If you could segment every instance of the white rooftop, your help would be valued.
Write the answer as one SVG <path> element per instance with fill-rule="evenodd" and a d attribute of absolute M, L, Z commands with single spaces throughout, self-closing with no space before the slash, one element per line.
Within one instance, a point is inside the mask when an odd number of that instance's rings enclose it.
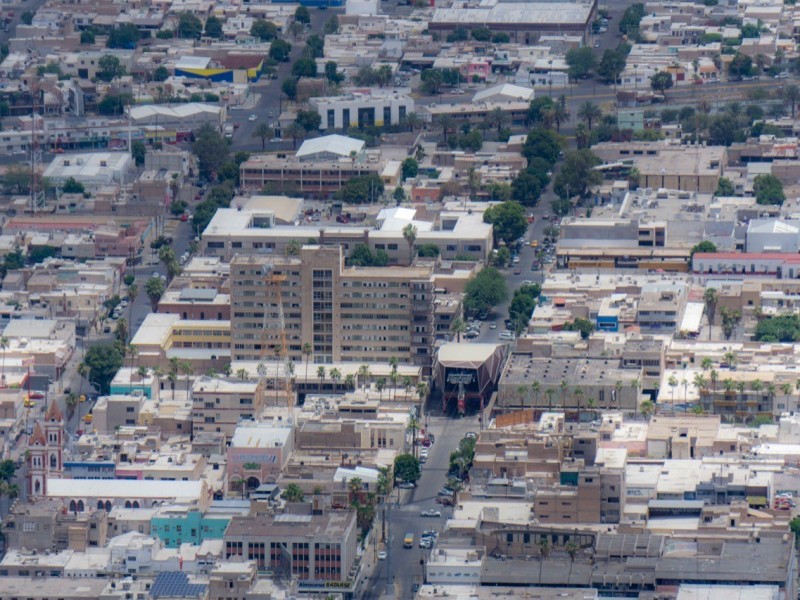
<path fill-rule="evenodd" d="M 82 498 L 153 499 L 162 499 L 166 498 L 177 499 L 196 500 L 200 498 L 203 488 L 203 482 L 199 481 L 130 480 L 120 479 L 88 480 L 47 478 L 47 496 L 53 498 L 63 498 L 78 497 Z"/>
<path fill-rule="evenodd" d="M 210 57 L 196 56 L 182 56 L 175 64 L 175 69 L 206 69 L 211 60 Z"/>
<path fill-rule="evenodd" d="M 365 141 L 336 134 L 323 136 L 304 141 L 296 154 L 297 159 L 322 153 L 332 153 L 344 157 L 350 157 L 352 151 L 359 155 L 365 147 Z"/>
<path fill-rule="evenodd" d="M 153 105 L 133 106 L 128 110 L 132 120 L 136 121 L 142 119 L 151 118 L 157 115 L 166 118 L 185 118 L 196 114 L 205 113 L 209 113 L 218 114 L 222 109 L 218 106 L 202 103 L 186 103 L 173 106 Z"/>
<path fill-rule="evenodd" d="M 236 429 L 232 437 L 230 447 L 233 448 L 266 448 L 283 447 L 291 434 L 292 429 L 289 427 L 275 427 L 270 424 L 263 424 L 252 422 L 239 424 Z"/>
<path fill-rule="evenodd" d="M 473 103 L 478 103 L 493 99 L 497 96 L 504 96 L 511 99 L 529 101 L 533 99 L 534 93 L 534 89 L 507 83 L 503 83 L 498 85 L 481 90 L 476 93 L 473 98 Z"/>

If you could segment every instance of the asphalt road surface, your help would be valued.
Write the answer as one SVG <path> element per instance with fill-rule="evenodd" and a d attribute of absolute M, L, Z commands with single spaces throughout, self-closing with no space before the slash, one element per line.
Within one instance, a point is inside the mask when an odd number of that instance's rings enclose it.
<path fill-rule="evenodd" d="M 387 515 L 388 529 L 387 560 L 378 561 L 370 579 L 365 584 L 363 598 L 376 598 L 391 594 L 393 588 L 395 598 L 403 600 L 413 598 L 412 585 L 423 583 L 423 567 L 419 561 L 427 562 L 432 550 L 419 549 L 418 545 L 421 533 L 428 529 L 435 529 L 441 532 L 446 521 L 453 509 L 436 504 L 434 500 L 446 481 L 450 454 L 468 431 L 478 432 L 478 417 L 452 418 L 432 415 L 429 419 L 429 429 L 435 436 L 435 442 L 430 448 L 428 461 L 422 466 L 422 476 L 415 490 L 397 490 L 394 497 L 400 501 L 390 506 Z M 442 516 L 437 518 L 421 517 L 419 512 L 432 508 L 442 511 Z M 403 548 L 403 540 L 406 533 L 414 533 L 414 547 L 410 549 Z M 380 537 L 380 517 L 376 531 L 376 537 Z"/>

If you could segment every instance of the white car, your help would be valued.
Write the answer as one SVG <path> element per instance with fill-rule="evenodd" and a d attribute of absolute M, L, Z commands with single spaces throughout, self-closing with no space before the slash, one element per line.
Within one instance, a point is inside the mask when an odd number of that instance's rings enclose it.
<path fill-rule="evenodd" d="M 386 560 L 388 555 L 387 556 L 387 552 L 384 550 L 382 550 L 378 552 L 378 560 Z"/>
<path fill-rule="evenodd" d="M 248 120 L 252 122 L 257 120 L 257 115 L 255 114 L 251 114 L 248 118 Z"/>
<path fill-rule="evenodd" d="M 515 336 L 512 332 L 505 330 L 499 334 L 499 338 L 500 340 L 511 341 L 515 341 Z"/>

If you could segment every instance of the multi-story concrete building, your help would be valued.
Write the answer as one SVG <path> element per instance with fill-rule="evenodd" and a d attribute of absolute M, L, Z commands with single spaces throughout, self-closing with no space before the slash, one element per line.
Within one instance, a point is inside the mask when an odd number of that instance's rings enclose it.
<path fill-rule="evenodd" d="M 394 267 L 390 268 L 346 267 L 342 247 L 307 245 L 302 248 L 300 257 L 235 256 L 231 264 L 232 332 L 232 351 L 234 360 L 259 360 L 274 356 L 285 334 L 289 357 L 299 364 L 303 359 L 301 351 L 304 344 L 312 344 L 314 363 L 353 362 L 388 362 L 391 357 L 430 370 L 433 339 L 433 266 Z M 284 330 L 280 328 L 280 312 L 283 316 Z"/>
<path fill-rule="evenodd" d="M 193 415 L 193 431 L 195 435 L 206 431 L 222 433 L 231 438 L 241 420 L 252 420 L 258 418 L 264 404 L 265 379 L 261 378 L 253 381 L 217 378 L 202 376 L 195 381 L 192 389 Z"/>
<path fill-rule="evenodd" d="M 357 532 L 355 510 L 338 510 L 321 513 L 315 510 L 313 514 L 282 514 L 266 516 L 233 517 L 226 531 L 224 555 L 226 559 L 255 560 L 259 569 L 271 569 L 288 577 L 295 577 L 299 580 L 301 588 L 314 586 L 318 589 L 324 589 L 327 581 L 353 585 L 355 581 L 351 571 L 356 558 Z M 343 586 L 337 586 L 337 591 L 343 591 Z"/>
<path fill-rule="evenodd" d="M 158 366 L 164 372 L 168 371 L 170 358 L 175 357 L 190 362 L 196 371 L 204 371 L 210 368 L 221 370 L 230 360 L 230 320 L 216 320 L 217 314 L 208 315 L 211 319 L 182 319 L 180 314 L 164 313 L 152 313 L 147 315 L 130 342 L 136 348 L 140 365 L 152 368 Z M 218 311 L 230 311 L 220 306 Z"/>
<path fill-rule="evenodd" d="M 288 246 L 313 240 L 320 244 L 341 244 L 346 255 L 359 244 L 366 244 L 372 251 L 383 250 L 388 256 L 391 264 L 408 264 L 411 252 L 403 233 L 404 226 L 411 225 L 417 229 L 415 247 L 432 244 L 438 247 L 441 258 L 452 261 L 462 256 L 477 260 L 487 260 L 493 248 L 493 226 L 482 221 L 486 203 L 471 203 L 465 206 L 460 203 L 448 203 L 435 220 L 422 220 L 415 209 L 403 208 L 387 209 L 378 214 L 377 227 L 368 227 L 361 225 L 301 225 L 283 226 L 276 223 L 276 216 L 273 211 L 257 209 L 219 209 L 202 234 L 202 254 L 229 260 L 236 254 L 285 254 Z"/>
<path fill-rule="evenodd" d="M 406 115 L 414 111 L 414 101 L 410 96 L 397 90 L 360 90 L 347 95 L 313 98 L 309 101 L 319 114 L 321 118 L 320 130 L 347 129 L 352 126 L 356 127 L 397 125 L 403 122 Z"/>
<path fill-rule="evenodd" d="M 255 190 L 267 189 L 271 193 L 299 194 L 304 197 L 329 198 L 352 178 L 367 175 L 379 175 L 382 167 L 381 161 L 375 160 L 362 161 L 340 160 L 304 160 L 300 157 L 283 157 L 276 155 L 257 155 L 242 163 L 240 167 L 241 185 L 242 189 Z"/>

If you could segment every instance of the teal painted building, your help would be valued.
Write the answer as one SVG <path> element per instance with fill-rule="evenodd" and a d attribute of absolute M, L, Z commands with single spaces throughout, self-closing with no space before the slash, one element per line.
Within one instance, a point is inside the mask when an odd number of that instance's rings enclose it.
<path fill-rule="evenodd" d="M 185 543 L 199 545 L 205 540 L 222 539 L 229 522 L 234 515 L 248 516 L 250 507 L 249 501 L 215 501 L 203 514 L 195 507 L 176 505 L 162 506 L 151 519 L 151 535 L 158 537 L 167 548 L 176 548 Z"/>

